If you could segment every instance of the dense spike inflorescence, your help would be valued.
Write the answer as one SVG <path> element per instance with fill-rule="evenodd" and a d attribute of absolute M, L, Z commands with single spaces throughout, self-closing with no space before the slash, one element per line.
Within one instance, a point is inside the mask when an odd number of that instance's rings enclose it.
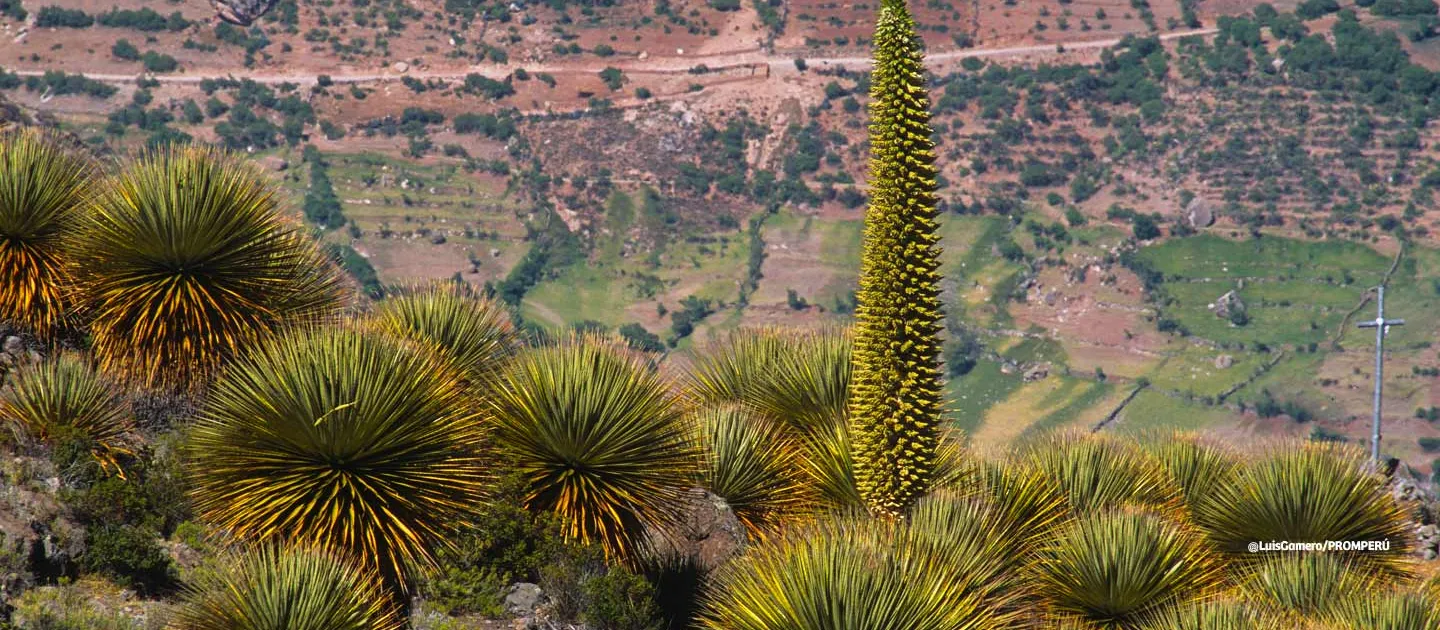
<path fill-rule="evenodd" d="M 934 193 L 936 182 L 923 63 L 912 17 L 902 1 L 888 0 L 882 6 L 876 29 L 871 114 L 871 203 L 866 216 L 855 334 L 854 377 L 850 402 L 850 417 L 857 486 L 873 513 L 897 514 L 927 490 L 936 464 L 942 385 L 938 359 L 942 316 L 939 297 L 939 252 Z"/>

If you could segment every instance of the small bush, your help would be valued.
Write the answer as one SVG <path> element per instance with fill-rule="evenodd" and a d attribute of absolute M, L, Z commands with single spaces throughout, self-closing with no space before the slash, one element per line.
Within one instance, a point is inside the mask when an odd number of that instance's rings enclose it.
<path fill-rule="evenodd" d="M 581 619 L 595 627 L 617 630 L 658 630 L 661 626 L 657 618 L 659 613 L 655 600 L 654 587 L 642 577 L 622 568 L 611 568 L 606 574 L 590 578 L 582 588 L 588 604 Z"/>
<path fill-rule="evenodd" d="M 142 63 L 147 71 L 159 73 L 170 72 L 178 69 L 179 65 L 177 60 L 170 55 L 147 51 L 142 57 Z"/>
<path fill-rule="evenodd" d="M 10 618 L 11 624 L 3 627 L 19 630 L 147 630 L 158 626 L 146 624 L 121 611 L 103 610 L 85 591 L 81 585 L 42 586 L 25 592 L 9 602 L 14 608 Z"/>
<path fill-rule="evenodd" d="M 119 59 L 130 61 L 138 61 L 141 57 L 139 50 L 126 39 L 121 39 L 116 41 L 111 50 L 112 55 Z"/>
<path fill-rule="evenodd" d="M 609 89 L 613 91 L 619 90 L 625 81 L 623 73 L 620 69 L 613 67 L 608 67 L 599 72 L 599 76 Z"/>
<path fill-rule="evenodd" d="M 503 613 L 503 589 L 514 581 L 537 581 L 543 567 L 559 554 L 563 546 L 557 525 L 551 520 L 532 514 L 523 508 L 524 480 L 516 476 L 507 476 L 501 481 L 496 500 L 478 510 L 473 519 L 455 538 L 455 548 L 437 553 L 439 568 L 421 587 L 426 599 L 438 609 L 453 615 L 474 613 L 495 616 Z"/>
<path fill-rule="evenodd" d="M 177 574 L 166 551 L 161 547 L 154 532 L 146 528 L 127 525 L 107 525 L 88 530 L 86 540 L 86 549 L 79 559 L 81 567 L 86 571 L 104 575 L 120 585 L 149 594 L 164 592 L 173 586 L 177 578 Z"/>

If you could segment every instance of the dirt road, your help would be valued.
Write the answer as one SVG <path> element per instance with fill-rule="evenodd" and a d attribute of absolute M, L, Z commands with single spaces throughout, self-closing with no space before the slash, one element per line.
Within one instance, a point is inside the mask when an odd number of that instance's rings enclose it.
<path fill-rule="evenodd" d="M 707 55 L 703 57 L 655 57 L 624 62 L 584 63 L 560 65 L 488 64 L 475 65 L 462 70 L 343 73 L 324 75 L 320 73 L 281 73 L 275 74 L 242 72 L 153 75 L 156 82 L 176 84 L 197 84 L 206 79 L 232 78 L 247 79 L 264 84 L 294 83 L 301 85 L 314 85 L 322 75 L 335 83 L 366 83 L 393 80 L 406 76 L 421 80 L 463 80 L 466 75 L 474 73 L 497 79 L 505 77 L 523 66 L 527 71 L 553 74 L 592 73 L 607 65 L 613 65 L 628 74 L 685 74 L 704 60 L 724 59 L 723 65 L 710 65 L 713 71 L 747 67 L 767 67 L 774 74 L 797 73 L 794 58 L 752 50 L 728 55 Z M 1032 55 L 1052 55 L 1064 52 L 1111 47 L 1122 41 L 1117 38 L 1019 47 L 956 50 L 927 55 L 926 62 L 942 62 L 974 57 L 1008 57 Z M 806 63 L 812 67 L 844 67 L 848 69 L 865 69 L 872 63 L 870 57 L 806 57 Z M 114 83 L 133 83 L 139 74 L 81 73 L 93 80 Z M 1160 34 L 1160 39 L 1166 41 L 1180 38 L 1215 34 L 1219 29 L 1206 28 Z M 15 73 L 21 76 L 41 76 L 45 71 L 21 70 Z"/>

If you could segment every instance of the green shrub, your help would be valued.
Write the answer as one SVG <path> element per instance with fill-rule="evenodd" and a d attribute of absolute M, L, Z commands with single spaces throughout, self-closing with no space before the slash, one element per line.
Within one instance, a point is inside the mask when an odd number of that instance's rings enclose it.
<path fill-rule="evenodd" d="M 137 48 L 126 39 L 121 39 L 116 41 L 111 50 L 113 56 L 120 59 L 130 61 L 136 61 L 140 59 L 140 53 Z"/>
<path fill-rule="evenodd" d="M 87 28 L 94 24 L 94 18 L 83 11 L 78 9 L 72 10 L 54 6 L 47 6 L 40 9 L 36 18 L 36 26 L 42 28 L 54 28 L 58 27 L 71 28 Z"/>
<path fill-rule="evenodd" d="M 537 581 L 543 567 L 561 552 L 563 544 L 557 524 L 553 520 L 533 514 L 523 508 L 524 481 L 515 475 L 502 478 L 494 500 L 477 510 L 472 520 L 454 538 L 455 548 L 437 552 L 438 570 L 422 584 L 421 591 L 427 600 L 438 609 L 452 615 L 476 613 L 496 617 L 504 612 L 502 602 L 505 586 L 517 581 Z"/>
<path fill-rule="evenodd" d="M 1422 450 L 1428 453 L 1440 452 L 1440 438 L 1428 437 L 1417 438 L 1418 444 Z"/>
<path fill-rule="evenodd" d="M 154 51 L 146 51 L 142 57 L 142 63 L 147 71 L 160 73 L 171 72 L 179 68 L 178 60 L 169 55 L 158 53 Z"/>
<path fill-rule="evenodd" d="M 167 553 L 160 545 L 157 537 L 152 530 L 138 526 L 105 524 L 87 531 L 86 548 L 79 558 L 79 563 L 85 571 L 104 575 L 122 586 L 135 589 L 146 594 L 154 594 L 168 590 L 174 585 L 178 576 Z"/>
<path fill-rule="evenodd" d="M 613 67 L 607 67 L 599 72 L 599 76 L 606 85 L 612 92 L 620 89 L 624 82 L 624 77 L 623 73 L 620 69 Z"/>
<path fill-rule="evenodd" d="M 649 352 L 661 352 L 665 350 L 665 346 L 658 336 L 650 332 L 638 323 L 633 322 L 622 326 L 617 331 L 630 347 L 639 350 Z"/>
<path fill-rule="evenodd" d="M 591 578 L 582 586 L 587 605 L 581 620 L 595 627 L 617 630 L 658 630 L 661 626 L 657 619 L 659 610 L 656 605 L 654 588 L 643 577 L 622 568 L 612 568 L 605 574 Z"/>

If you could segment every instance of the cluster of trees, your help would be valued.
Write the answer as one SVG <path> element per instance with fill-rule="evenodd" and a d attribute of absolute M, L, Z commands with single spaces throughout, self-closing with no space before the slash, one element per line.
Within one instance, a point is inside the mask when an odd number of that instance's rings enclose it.
<path fill-rule="evenodd" d="M 343 226 L 346 222 L 341 202 L 336 195 L 331 181 L 328 175 L 328 164 L 318 150 L 312 145 L 307 145 L 304 150 L 304 161 L 309 164 L 310 174 L 310 184 L 304 196 L 302 207 L 303 213 L 307 220 L 325 230 L 335 229 Z"/>
<path fill-rule="evenodd" d="M 504 141 L 509 139 L 516 134 L 517 127 L 515 119 L 509 112 L 503 112 L 499 114 L 487 113 L 465 113 L 455 116 L 452 122 L 454 131 L 459 134 L 479 134 L 486 137 Z"/>
<path fill-rule="evenodd" d="M 201 82 L 201 89 L 212 98 L 206 104 L 206 114 L 213 118 L 228 114 L 228 118 L 214 127 L 224 146 L 233 149 L 242 150 L 252 147 L 259 149 L 277 146 L 282 142 L 295 147 L 304 137 L 305 126 L 316 123 L 314 108 L 301 97 L 296 84 L 283 84 L 279 86 L 280 94 L 275 89 L 248 79 L 206 79 Z M 279 127 L 256 110 L 268 110 L 283 117 Z M 221 90 L 226 90 L 233 101 L 228 104 L 214 96 Z"/>
<path fill-rule="evenodd" d="M 112 111 L 108 116 L 106 130 L 108 134 L 119 136 L 125 134 L 128 127 L 132 126 L 150 133 L 147 143 L 151 146 L 157 146 L 174 141 L 189 141 L 189 136 L 169 126 L 176 119 L 167 107 L 159 106 L 146 109 L 153 100 L 153 95 L 148 88 L 135 91 L 131 103 L 125 107 Z"/>
<path fill-rule="evenodd" d="M 673 345 L 680 340 L 690 336 L 695 326 L 714 312 L 714 307 L 711 300 L 691 295 L 681 300 L 679 309 L 670 312 L 672 336 L 669 343 Z"/>
<path fill-rule="evenodd" d="M 458 91 L 476 94 L 481 94 L 492 100 L 498 100 L 513 95 L 515 91 L 513 85 L 513 75 L 502 81 L 494 80 L 477 73 L 466 74 L 463 85 Z"/>
<path fill-rule="evenodd" d="M 105 99 L 114 95 L 119 90 L 115 86 L 77 74 L 70 74 L 56 70 L 48 70 L 41 76 L 31 76 L 23 78 L 16 74 L 0 71 L 0 89 L 12 89 L 24 86 L 28 92 L 48 92 L 53 95 L 81 94 L 100 99 Z"/>
<path fill-rule="evenodd" d="M 36 24 L 40 27 L 88 28 L 97 22 L 103 26 L 117 28 L 129 28 L 149 32 L 168 31 L 177 32 L 188 28 L 192 23 L 184 18 L 179 11 L 172 12 L 168 17 L 148 8 L 133 10 L 114 9 L 94 17 L 79 9 L 69 9 L 53 6 L 44 6 L 36 14 Z"/>

